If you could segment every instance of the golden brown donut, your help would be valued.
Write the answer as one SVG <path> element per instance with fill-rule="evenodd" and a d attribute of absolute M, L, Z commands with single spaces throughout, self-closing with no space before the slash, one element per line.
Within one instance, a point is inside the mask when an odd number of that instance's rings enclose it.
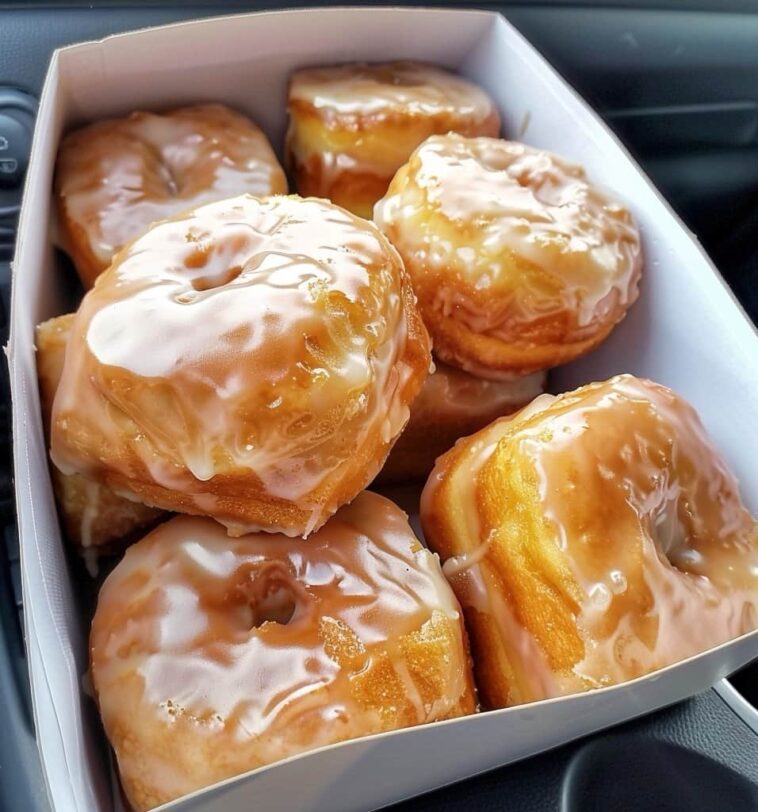
<path fill-rule="evenodd" d="M 742 504 L 736 480 L 713 445 L 693 408 L 665 387 L 626 374 L 555 397 L 545 395 L 510 419 L 504 418 L 459 444 L 440 459 L 421 497 L 421 520 L 428 545 L 443 557 L 445 571 L 463 607 L 472 646 L 478 688 L 484 705 L 501 707 L 623 682 L 680 661 L 758 627 L 758 525 Z"/>
<path fill-rule="evenodd" d="M 641 263 L 640 236 L 628 211 L 589 183 L 582 168 L 555 155 L 514 142 L 487 138 L 468 139 L 451 134 L 431 137 L 420 146 L 393 179 L 385 198 L 376 205 L 374 219 L 399 251 L 412 278 L 424 321 L 432 336 L 436 355 L 445 362 L 484 377 L 513 377 L 564 363 L 590 351 L 608 335 L 637 297 Z"/>
<path fill-rule="evenodd" d="M 325 197 L 363 217 L 370 218 L 375 202 L 384 195 L 394 174 L 421 142 L 432 134 L 453 131 L 471 136 L 499 134 L 500 118 L 494 103 L 482 89 L 458 76 L 438 67 L 408 61 L 379 64 L 351 64 L 334 67 L 310 68 L 296 71 L 290 79 L 288 105 L 290 120 L 286 141 L 287 161 L 300 194 Z"/>
<path fill-rule="evenodd" d="M 131 538 L 136 531 L 146 529 L 160 518 L 162 511 L 122 497 L 95 481 L 76 474 L 66 475 L 51 465 L 51 477 L 58 508 L 65 534 L 85 557 L 93 551 L 112 550 Z M 68 314 L 45 321 L 36 328 L 37 365 L 43 421 L 46 436 L 49 436 L 52 407 L 62 371 L 68 337 L 75 314 Z"/>
<path fill-rule="evenodd" d="M 384 467 L 377 478 L 378 483 L 396 483 L 413 480 L 423 480 L 429 475 L 438 456 L 451 448 L 458 439 L 476 432 L 497 418 L 517 411 L 544 391 L 546 374 L 541 372 L 517 379 L 493 381 L 478 377 L 436 361 L 435 370 L 425 381 L 419 394 L 412 404 L 408 424 L 393 448 Z"/>
<path fill-rule="evenodd" d="M 287 193 L 286 178 L 265 135 L 251 120 L 218 103 L 181 108 L 164 114 L 137 112 L 127 117 L 97 122 L 69 134 L 60 145 L 56 169 L 55 190 L 63 248 L 70 254 L 86 289 L 92 286 L 96 277 L 109 266 L 114 254 L 153 223 L 202 204 L 244 193 L 260 196 Z"/>
<path fill-rule="evenodd" d="M 134 810 L 143 811 L 224 779 L 302 752 L 348 739 L 464 715 L 475 711 L 474 692 L 460 608 L 441 571 L 438 559 L 420 545 L 401 510 L 383 497 L 364 491 L 306 542 L 263 533 L 232 539 L 212 520 L 186 517 L 172 519 L 130 548 L 101 588 L 91 632 L 91 676 L 106 733 L 114 749 L 123 785 Z"/>
<path fill-rule="evenodd" d="M 126 248 L 85 296 L 73 324 L 64 370 L 53 407 L 51 449 L 54 462 L 64 473 L 80 473 L 147 504 L 181 512 L 213 516 L 235 535 L 258 529 L 304 536 L 318 528 L 338 507 L 354 498 L 375 476 L 408 418 L 410 406 L 430 367 L 429 340 L 416 309 L 411 286 L 397 253 L 374 226 L 327 202 L 293 197 L 256 198 L 244 196 L 207 205 L 156 225 Z"/>

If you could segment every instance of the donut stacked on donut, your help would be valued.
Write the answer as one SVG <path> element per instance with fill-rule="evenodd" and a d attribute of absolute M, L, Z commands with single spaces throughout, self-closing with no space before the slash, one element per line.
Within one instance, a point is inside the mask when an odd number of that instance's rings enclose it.
<path fill-rule="evenodd" d="M 410 62 L 367 64 L 297 70 L 290 79 L 288 105 L 290 119 L 286 145 L 287 158 L 300 193 L 322 195 L 368 218 L 375 204 L 386 192 L 391 178 L 430 135 L 453 132 L 468 136 L 497 136 L 501 122 L 493 102 L 484 91 L 460 77 L 436 67 Z M 535 376 L 527 382 L 493 381 L 494 375 L 473 377 L 444 367 L 432 374 L 413 409 L 410 423 L 379 481 L 392 482 L 426 477 L 437 456 L 463 434 L 479 429 L 491 419 L 523 406 L 538 389 L 545 376 Z M 438 353 L 438 357 L 459 366 L 455 360 Z M 468 411 L 472 400 L 476 400 L 475 409 Z"/>
<path fill-rule="evenodd" d="M 163 114 L 136 112 L 125 118 L 100 121 L 69 134 L 60 145 L 56 170 L 56 191 L 62 244 L 73 260 L 85 288 L 91 287 L 99 274 L 109 266 L 114 255 L 125 245 L 143 233 L 150 224 L 203 204 L 244 193 L 262 196 L 287 193 L 286 178 L 266 137 L 251 120 L 217 103 L 182 108 Z"/>
<path fill-rule="evenodd" d="M 68 525 L 83 522 L 72 494 L 81 489 L 98 495 L 84 509 L 90 525 L 122 527 L 117 519 L 135 499 L 153 522 L 163 509 L 201 516 L 172 518 L 130 548 L 101 590 L 91 632 L 91 673 L 97 701 L 129 801 L 136 810 L 148 809 L 218 781 L 324 744 L 475 712 L 474 689 L 462 614 L 436 557 L 422 548 L 402 511 L 384 499 L 361 491 L 373 479 L 409 418 L 409 409 L 431 366 L 429 343 L 402 260 L 375 225 L 323 200 L 243 195 L 210 203 L 155 223 L 118 252 L 74 314 L 39 326 L 39 376 L 52 404 L 51 451 L 62 514 Z"/>
<path fill-rule="evenodd" d="M 694 655 L 758 627 L 758 525 L 742 504 L 736 481 L 707 436 L 693 408 L 665 387 L 625 375 L 555 397 L 544 395 L 512 418 L 503 418 L 461 442 L 439 460 L 421 498 L 421 520 L 427 542 L 444 560 L 443 568 L 463 606 L 471 641 L 480 698 L 489 707 L 500 707 L 623 682 Z"/>
<path fill-rule="evenodd" d="M 175 517 L 130 548 L 102 588 L 91 632 L 91 676 L 105 728 L 114 748 L 126 794 L 135 810 L 146 810 L 226 778 L 306 750 L 360 736 L 474 712 L 474 694 L 459 607 L 435 557 L 419 544 L 400 509 L 378 495 L 363 493 L 306 542 L 271 534 L 254 534 L 230 540 L 221 526 L 207 519 Z"/>
<path fill-rule="evenodd" d="M 385 193 L 392 177 L 416 147 L 430 135 L 452 131 L 468 135 L 498 135 L 500 126 L 499 114 L 493 102 L 482 89 L 462 78 L 438 67 L 408 61 L 377 64 L 353 64 L 334 67 L 310 68 L 294 72 L 290 79 L 288 99 L 289 126 L 285 149 L 298 191 L 301 195 L 325 197 L 363 217 L 370 218 L 374 205 Z"/>
<path fill-rule="evenodd" d="M 214 517 L 235 534 L 261 529 L 305 537 L 372 481 L 408 419 L 409 405 L 421 387 L 430 363 L 427 335 L 416 311 L 412 290 L 397 253 L 374 226 L 324 201 L 286 197 L 256 198 L 244 196 L 211 204 L 155 225 L 123 251 L 83 299 L 73 324 L 52 415 L 51 446 L 53 461 L 63 472 L 86 475 L 151 506 Z"/>

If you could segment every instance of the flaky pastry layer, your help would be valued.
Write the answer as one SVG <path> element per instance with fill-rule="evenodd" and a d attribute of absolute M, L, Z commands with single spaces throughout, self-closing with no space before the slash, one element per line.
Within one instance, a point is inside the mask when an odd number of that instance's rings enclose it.
<path fill-rule="evenodd" d="M 211 204 L 156 225 L 122 252 L 82 302 L 71 329 L 65 365 L 53 408 L 51 442 L 53 460 L 64 473 L 80 473 L 149 505 L 217 518 L 233 535 L 260 529 L 306 536 L 372 481 L 408 418 L 409 405 L 420 388 L 430 365 L 428 337 L 418 314 L 410 284 L 397 253 L 374 226 L 325 201 L 287 197 L 256 198 L 245 196 Z"/>
<path fill-rule="evenodd" d="M 626 374 L 555 397 L 543 396 L 511 418 L 504 418 L 463 441 L 439 460 L 422 494 L 421 520 L 427 542 L 445 561 L 443 568 L 463 607 L 472 644 L 478 689 L 485 705 L 500 707 L 623 682 L 680 661 L 758 627 L 758 525 L 742 504 L 735 479 L 713 445 L 692 407 L 665 387 Z"/>
<path fill-rule="evenodd" d="M 104 726 L 115 752 L 123 785 L 134 810 L 145 810 L 227 778 L 318 747 L 353 738 L 472 713 L 476 706 L 461 611 L 435 557 L 420 545 L 401 510 L 382 497 L 365 491 L 306 542 L 260 533 L 232 539 L 210 519 L 176 517 L 130 548 L 102 587 L 90 637 L 92 680 Z"/>
<path fill-rule="evenodd" d="M 555 155 L 514 142 L 488 138 L 465 138 L 452 133 L 427 139 L 396 174 L 385 197 L 376 205 L 374 219 L 398 250 L 410 274 L 426 326 L 432 336 L 436 355 L 443 361 L 483 377 L 507 379 L 556 366 L 588 352 L 603 341 L 637 298 L 642 256 L 639 234 L 629 211 L 588 181 L 582 168 Z"/>
<path fill-rule="evenodd" d="M 59 513 L 66 537 L 82 552 L 89 550 L 112 551 L 134 537 L 135 533 L 152 525 L 163 515 L 163 511 L 123 497 L 94 480 L 78 474 L 64 474 L 51 464 L 51 476 Z M 36 330 L 37 365 L 44 427 L 46 436 L 50 435 L 50 422 L 53 402 L 63 368 L 68 336 L 76 314 L 67 314 L 42 322 Z"/>

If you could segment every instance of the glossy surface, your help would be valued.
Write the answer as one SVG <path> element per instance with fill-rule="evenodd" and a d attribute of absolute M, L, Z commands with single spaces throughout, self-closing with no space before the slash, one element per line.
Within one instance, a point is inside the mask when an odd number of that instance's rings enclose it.
<path fill-rule="evenodd" d="M 441 572 L 438 560 L 417 542 L 403 513 L 388 500 L 366 491 L 305 543 L 263 533 L 232 540 L 213 521 L 183 517 L 170 521 L 131 548 L 102 587 L 91 635 L 91 669 L 103 722 L 117 756 L 123 783 L 135 809 L 145 809 L 232 775 L 335 741 L 474 712 L 473 692 L 458 604 Z"/>
<path fill-rule="evenodd" d="M 417 116 L 456 115 L 482 120 L 491 115 L 493 104 L 486 92 L 463 78 L 436 66 L 408 61 L 391 63 L 369 64 L 353 64 L 296 71 L 290 81 L 290 99 L 309 103 L 327 118 L 397 115 Z"/>
<path fill-rule="evenodd" d="M 393 175 L 422 141 L 432 134 L 453 131 L 471 135 L 498 135 L 500 122 L 494 103 L 484 91 L 461 77 L 435 66 L 411 62 L 394 62 L 377 64 L 351 64 L 333 67 L 303 69 L 295 72 L 290 81 L 288 104 L 290 119 L 286 149 L 300 193 L 327 197 L 360 215 L 370 218 L 374 203 L 384 194 Z"/>
<path fill-rule="evenodd" d="M 435 351 L 443 360 L 483 376 L 521 374 L 571 359 L 601 340 L 635 300 L 642 259 L 639 235 L 628 211 L 587 181 L 583 168 L 556 156 L 518 143 L 488 138 L 466 138 L 452 134 L 432 137 L 422 144 L 395 176 L 385 198 L 377 204 L 373 218 L 399 250 L 412 277 L 423 314 L 435 342 Z"/>
<path fill-rule="evenodd" d="M 469 619 L 480 691 L 489 704 L 511 704 L 625 681 L 683 659 L 758 627 L 758 526 L 742 505 L 736 481 L 711 443 L 693 409 L 667 388 L 626 375 L 555 397 L 544 396 L 511 419 L 502 419 L 468 440 L 440 460 L 423 493 L 421 511 L 426 541 L 446 559 L 444 567 Z"/>
<path fill-rule="evenodd" d="M 136 531 L 150 526 L 160 517 L 161 511 L 122 497 L 95 481 L 77 474 L 65 475 L 51 464 L 51 477 L 60 516 L 66 536 L 84 555 L 90 565 L 95 566 L 97 553 L 100 549 L 118 547 Z M 37 326 L 35 339 L 37 367 L 43 418 L 46 435 L 49 438 L 52 407 L 64 364 L 67 341 L 76 314 L 67 314 L 49 320 Z"/>
<path fill-rule="evenodd" d="M 153 505 L 216 517 L 236 533 L 263 528 L 297 535 L 309 533 L 371 480 L 408 418 L 408 408 L 429 368 L 428 340 L 413 303 L 411 289 L 397 254 L 373 226 L 323 201 L 281 197 L 263 200 L 245 196 L 209 205 L 155 226 L 126 250 L 84 298 L 74 324 L 53 415 L 52 455 L 60 470 L 101 478 Z"/>
<path fill-rule="evenodd" d="M 259 196 L 287 193 L 286 178 L 265 135 L 251 120 L 221 105 L 211 104 L 182 108 L 163 114 L 137 112 L 125 118 L 101 121 L 69 134 L 61 143 L 56 170 L 56 186 L 64 245 L 71 253 L 86 287 L 91 287 L 97 275 L 109 265 L 115 253 L 154 222 L 213 201 L 246 193 Z"/>

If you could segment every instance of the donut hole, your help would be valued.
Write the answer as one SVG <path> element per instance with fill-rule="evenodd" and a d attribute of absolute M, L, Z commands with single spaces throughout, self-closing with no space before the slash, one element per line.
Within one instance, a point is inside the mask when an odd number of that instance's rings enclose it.
<path fill-rule="evenodd" d="M 281 625 L 287 625 L 292 619 L 296 611 L 297 605 L 294 595 L 286 584 L 270 584 L 267 591 L 257 603 L 251 606 L 251 628 L 258 628 L 267 623 L 275 623 Z"/>
<path fill-rule="evenodd" d="M 654 519 L 652 526 L 652 538 L 660 554 L 675 568 L 685 572 L 690 572 L 696 568 L 702 557 L 698 551 L 690 546 L 688 534 L 678 514 L 678 506 L 676 502 L 668 502 Z"/>
<path fill-rule="evenodd" d="M 530 178 L 528 174 L 524 173 L 521 173 L 515 176 L 511 175 L 512 179 L 515 180 L 518 185 L 523 188 L 530 188 Z"/>
<path fill-rule="evenodd" d="M 239 265 L 225 268 L 219 272 L 204 275 L 196 277 L 191 280 L 192 287 L 195 291 L 200 292 L 227 285 L 234 281 L 242 273 L 243 267 Z"/>
<path fill-rule="evenodd" d="M 239 589 L 244 608 L 243 623 L 250 630 L 262 627 L 266 624 L 271 623 L 286 625 L 291 622 L 297 610 L 299 594 L 291 573 L 279 562 L 268 562 L 249 572 Z"/>

